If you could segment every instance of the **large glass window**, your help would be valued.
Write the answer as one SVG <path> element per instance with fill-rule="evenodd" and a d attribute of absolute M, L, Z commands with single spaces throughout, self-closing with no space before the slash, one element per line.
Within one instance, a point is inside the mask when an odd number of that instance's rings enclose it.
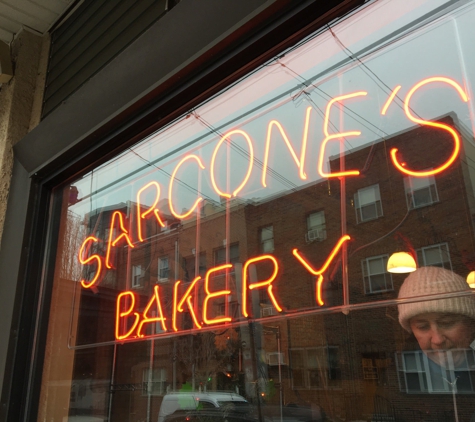
<path fill-rule="evenodd" d="M 475 326 L 475 300 L 465 278 L 475 269 L 475 158 L 474 123 L 475 45 L 473 41 L 474 1 L 419 0 L 410 2 L 382 0 L 369 2 L 304 39 L 112 159 L 93 167 L 54 189 L 52 209 L 61 209 L 60 221 L 50 221 L 59 241 L 52 253 L 57 263 L 52 279 L 48 333 L 44 357 L 38 420 L 151 421 L 198 420 L 202 401 L 219 410 L 220 403 L 248 403 L 245 420 L 276 421 L 470 421 L 474 414 L 473 381 Z M 235 420 L 238 405 L 226 406 L 226 420 Z M 396 253 L 406 252 L 404 265 L 393 259 Z M 70 190 L 78 191 L 75 201 L 68 201 Z"/>

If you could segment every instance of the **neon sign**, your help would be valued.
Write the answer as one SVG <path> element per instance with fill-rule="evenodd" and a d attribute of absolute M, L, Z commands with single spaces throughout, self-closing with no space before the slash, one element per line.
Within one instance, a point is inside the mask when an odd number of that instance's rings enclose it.
<path fill-rule="evenodd" d="M 184 312 L 183 305 L 187 304 L 195 329 L 200 329 L 204 326 L 218 325 L 233 322 L 233 317 L 227 315 L 211 318 L 209 314 L 210 302 L 221 297 L 225 298 L 233 293 L 229 289 L 217 290 L 211 290 L 213 276 L 224 271 L 229 271 L 233 268 L 233 264 L 225 264 L 208 269 L 204 280 L 199 276 L 192 281 L 180 298 L 180 280 L 175 282 L 173 292 L 173 308 L 171 318 L 171 327 L 175 333 L 180 331 L 177 324 L 178 314 Z M 147 336 L 141 331 L 145 324 L 160 322 L 163 331 L 167 331 L 166 317 L 163 311 L 162 299 L 159 293 L 159 286 L 155 284 L 153 293 L 142 313 L 137 312 L 137 300 L 133 291 L 126 291 L 119 294 L 117 298 L 116 317 L 116 339 L 121 340 Z M 273 255 L 262 255 L 257 257 L 248 259 L 243 265 L 242 302 L 242 316 L 246 318 L 250 316 L 248 309 L 249 297 L 249 291 L 256 289 L 265 289 L 270 300 L 277 312 L 284 311 L 273 291 L 273 283 L 279 272 L 278 260 Z M 318 276 L 318 288 L 317 299 L 319 306 L 324 304 L 321 293 L 323 275 L 336 256 L 344 242 L 351 239 L 346 235 L 340 239 L 329 255 L 322 267 L 318 270 L 314 270 L 300 255 L 297 250 L 293 252 L 295 256 L 309 272 Z M 273 268 L 272 273 L 267 279 L 249 282 L 249 270 L 251 266 L 255 266 L 265 262 L 271 263 Z M 200 291 L 206 293 L 202 302 L 201 313 L 192 303 L 193 294 L 198 295 Z M 148 316 L 149 312 L 154 309 L 155 316 Z"/>
<path fill-rule="evenodd" d="M 318 171 L 321 176 L 330 178 L 335 177 L 357 176 L 360 174 L 359 170 L 354 170 L 331 173 L 326 173 L 323 169 L 323 163 L 325 148 L 328 142 L 332 140 L 341 140 L 346 137 L 362 135 L 360 131 L 352 131 L 329 134 L 328 129 L 330 111 L 331 113 L 331 108 L 334 103 L 360 96 L 366 96 L 368 92 L 361 91 L 333 98 L 328 104 L 326 110 L 323 129 L 325 136 L 324 140 L 322 141 L 318 163 Z"/>
<path fill-rule="evenodd" d="M 282 269 L 276 257 L 271 254 L 250 257 L 242 266 L 241 291 L 233 291 L 229 284 L 221 285 L 214 283 L 216 276 L 228 274 L 236 269 L 230 262 L 210 268 L 204 277 L 197 276 L 185 288 L 181 280 L 175 280 L 173 287 L 171 312 L 163 305 L 165 292 L 157 284 L 143 309 L 135 292 L 128 290 L 119 293 L 116 300 L 115 329 L 116 340 L 147 337 L 147 327 L 159 324 L 161 331 L 181 332 L 179 321 L 185 314 L 189 315 L 193 329 L 228 324 L 240 319 L 253 317 L 249 304 L 252 292 L 257 290 L 266 295 L 276 312 L 284 312 L 276 286 Z M 184 220 L 193 218 L 204 198 L 198 195 L 187 211 L 177 212 L 175 186 L 180 170 L 187 166 L 201 174 L 208 171 L 213 190 L 221 197 L 229 199 L 238 195 L 247 185 L 253 170 L 255 146 L 249 134 L 240 129 L 233 129 L 222 136 L 215 146 L 209 164 L 197 154 L 184 155 L 175 166 L 168 185 L 168 208 L 175 219 Z M 161 227 L 165 227 L 163 212 L 158 207 L 164 187 L 156 181 L 151 181 L 136 191 L 136 204 L 135 221 L 118 211 L 114 211 L 110 217 L 108 238 L 104 239 L 106 256 L 90 252 L 103 241 L 92 235 L 85 238 L 78 252 L 78 259 L 81 265 L 89 269 L 90 276 L 80 280 L 81 288 L 88 289 L 99 284 L 107 271 L 113 269 L 118 248 L 133 248 L 147 241 L 144 235 L 144 227 L 146 219 L 154 219 Z M 392 164 L 403 176 L 425 177 L 443 172 L 452 165 L 460 153 L 461 142 L 458 133 L 447 124 L 425 120 L 417 116 L 411 109 L 411 101 L 421 88 L 430 84 L 447 85 L 458 93 L 463 102 L 469 102 L 467 94 L 457 82 L 447 77 L 437 76 L 422 80 L 410 88 L 403 101 L 405 116 L 412 122 L 449 133 L 453 142 L 453 148 L 448 158 L 432 170 L 412 170 L 400 162 L 397 148 L 391 148 L 390 155 Z M 319 156 L 315 161 L 318 174 L 328 179 L 335 178 L 358 177 L 361 171 L 357 169 L 330 172 L 324 171 L 324 159 L 330 141 L 342 142 L 344 138 L 361 136 L 361 132 L 350 127 L 331 133 L 330 128 L 330 115 L 350 101 L 364 101 L 368 96 L 367 91 L 357 91 L 332 98 L 327 104 L 324 118 Z M 307 150 L 312 107 L 307 107 L 304 114 L 300 153 L 294 147 L 282 124 L 274 119 L 268 123 L 265 140 L 262 172 L 260 183 L 265 189 L 271 145 L 275 148 L 278 139 L 283 142 L 296 165 L 301 180 L 307 180 L 305 168 L 308 161 Z M 237 186 L 223 188 L 217 177 L 218 153 L 221 148 L 228 146 L 237 139 L 243 139 L 247 147 L 246 155 L 248 163 Z M 315 278 L 315 304 L 321 306 L 325 305 L 323 294 L 324 274 L 350 238 L 347 234 L 343 234 L 319 269 L 295 247 L 290 254 Z M 227 303 L 234 294 L 240 298 L 240 315 L 212 315 L 211 309 L 222 303 Z M 379 112 L 385 116 L 402 88 L 399 84 L 392 91 Z M 256 268 L 271 268 L 261 279 L 256 278 Z M 154 195 L 151 205 L 143 206 L 145 195 Z"/>
<path fill-rule="evenodd" d="M 395 167 L 402 173 L 415 177 L 426 177 L 440 173 L 449 167 L 455 160 L 459 154 L 460 150 L 460 140 L 459 136 L 455 130 L 449 126 L 444 124 L 429 121 L 421 119 L 415 116 L 410 109 L 409 104 L 414 93 L 421 87 L 427 84 L 435 82 L 442 82 L 450 85 L 455 88 L 464 102 L 468 102 L 468 97 L 459 84 L 451 79 L 444 77 L 431 77 L 433 78 L 428 78 L 418 83 L 413 87 L 411 89 L 407 95 L 404 102 L 404 111 L 409 120 L 422 125 L 429 126 L 448 131 L 452 136 L 454 140 L 454 146 L 452 154 L 443 164 L 436 168 L 428 171 L 413 171 L 406 168 L 399 163 L 397 159 L 397 148 L 393 148 L 390 152 L 392 161 Z"/>

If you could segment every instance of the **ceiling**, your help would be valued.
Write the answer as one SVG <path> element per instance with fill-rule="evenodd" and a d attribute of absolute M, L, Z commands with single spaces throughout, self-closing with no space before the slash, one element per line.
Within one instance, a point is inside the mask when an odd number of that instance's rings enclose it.
<path fill-rule="evenodd" d="M 0 40 L 9 43 L 13 40 L 15 36 L 23 27 L 32 30 L 41 34 L 45 34 L 75 3 L 79 0 L 0 0 Z"/>

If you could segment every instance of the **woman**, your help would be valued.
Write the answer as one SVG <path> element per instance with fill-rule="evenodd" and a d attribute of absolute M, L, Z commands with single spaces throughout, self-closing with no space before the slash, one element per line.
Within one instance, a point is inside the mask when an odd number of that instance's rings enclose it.
<path fill-rule="evenodd" d="M 442 390 L 448 389 L 448 383 L 457 392 L 472 391 L 469 367 L 473 361 L 473 349 L 475 349 L 475 302 L 474 297 L 469 295 L 431 300 L 423 300 L 428 295 L 434 295 L 470 291 L 469 286 L 463 278 L 449 270 L 436 267 L 421 267 L 406 278 L 399 291 L 399 298 L 409 298 L 420 297 L 421 301 L 409 303 L 402 303 L 398 305 L 400 325 L 409 333 L 413 333 L 422 351 L 430 360 L 428 365 L 432 382 Z"/>

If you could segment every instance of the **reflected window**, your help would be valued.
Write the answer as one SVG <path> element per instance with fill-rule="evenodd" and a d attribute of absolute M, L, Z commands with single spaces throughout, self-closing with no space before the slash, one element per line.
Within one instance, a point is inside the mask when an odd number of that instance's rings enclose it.
<path fill-rule="evenodd" d="M 432 175 L 428 177 L 406 177 L 404 180 L 405 191 L 408 209 L 418 208 L 433 204 L 439 200 L 435 179 Z"/>
<path fill-rule="evenodd" d="M 263 317 L 270 317 L 268 316 L 278 315 L 279 312 L 277 310 L 271 302 L 268 294 L 264 294 L 261 289 L 259 293 L 259 300 L 261 308 L 260 309 L 260 316 Z"/>
<path fill-rule="evenodd" d="M 218 305 L 218 310 L 217 315 L 222 316 L 226 316 L 224 315 L 230 316 L 234 318 L 238 317 L 239 310 L 239 306 L 238 302 L 232 301 L 234 302 L 228 302 L 228 312 L 226 312 L 226 304 L 222 303 Z"/>
<path fill-rule="evenodd" d="M 143 287 L 144 279 L 144 271 L 142 266 L 140 265 L 134 265 L 132 268 L 132 288 L 138 288 Z"/>
<path fill-rule="evenodd" d="M 306 241 L 309 243 L 315 241 L 321 241 L 326 239 L 326 229 L 325 216 L 324 211 L 315 212 L 310 214 L 307 218 L 307 226 Z"/>
<path fill-rule="evenodd" d="M 336 387 L 340 387 L 341 375 L 338 353 L 339 350 L 337 346 L 327 346 L 325 347 L 319 347 L 291 349 L 292 379 L 294 388 L 316 389 L 321 388 Z"/>
<path fill-rule="evenodd" d="M 363 357 L 362 359 L 363 375 L 363 379 L 368 380 L 378 379 L 378 369 L 375 365 L 374 367 L 374 362 L 372 357 Z M 365 354 L 362 355 L 365 356 Z"/>
<path fill-rule="evenodd" d="M 143 384 L 142 395 L 161 395 L 165 394 L 166 390 L 167 372 L 165 368 L 157 368 L 151 369 L 146 367 L 143 371 Z"/>
<path fill-rule="evenodd" d="M 226 263 L 226 247 L 221 247 L 223 248 L 216 249 L 214 252 L 214 258 L 215 266 L 218 266 Z M 235 244 L 231 244 L 229 247 L 229 263 L 233 264 L 239 262 L 239 245 L 240 244 L 236 243 Z"/>
<path fill-rule="evenodd" d="M 448 244 L 446 243 L 443 243 L 424 247 L 417 250 L 417 255 L 419 266 L 433 266 L 445 268 L 451 270 L 452 268 Z"/>
<path fill-rule="evenodd" d="M 160 257 L 158 263 L 158 277 L 159 281 L 164 281 L 168 280 L 169 276 L 169 261 L 168 257 Z"/>
<path fill-rule="evenodd" d="M 382 256 L 368 257 L 362 261 L 362 269 L 364 280 L 365 294 L 379 293 L 393 290 L 393 283 L 391 274 L 387 272 L 387 267 L 388 255 L 380 255 Z"/>
<path fill-rule="evenodd" d="M 273 225 L 262 228 L 260 231 L 260 234 L 261 252 L 266 253 L 268 253 L 274 251 L 274 240 Z"/>
<path fill-rule="evenodd" d="M 383 215 L 380 193 L 379 184 L 374 185 L 360 189 L 358 191 L 354 196 L 355 207 L 356 213 L 356 219 L 357 223 L 363 222 L 379 218 Z"/>
<path fill-rule="evenodd" d="M 445 367 L 441 367 L 432 360 L 422 351 L 414 351 L 400 352 L 396 353 L 396 358 L 399 377 L 400 390 L 407 393 L 450 394 L 454 392 L 459 393 L 474 393 L 475 367 L 473 364 L 475 360 L 474 351 L 470 349 L 464 350 L 440 350 L 432 352 L 438 354 L 437 360 L 446 362 Z M 453 364 L 457 361 L 457 365 Z"/>
<path fill-rule="evenodd" d="M 197 409 L 201 410 L 206 409 L 216 409 L 216 406 L 212 403 L 205 400 L 200 400 L 198 405 Z"/>
<path fill-rule="evenodd" d="M 207 270 L 206 259 L 206 252 L 199 253 L 198 262 L 199 267 L 197 272 L 196 269 L 196 256 L 194 255 L 187 257 L 183 259 L 184 279 L 185 282 L 189 282 L 193 280 L 196 276 L 200 276 L 204 278 Z"/>

